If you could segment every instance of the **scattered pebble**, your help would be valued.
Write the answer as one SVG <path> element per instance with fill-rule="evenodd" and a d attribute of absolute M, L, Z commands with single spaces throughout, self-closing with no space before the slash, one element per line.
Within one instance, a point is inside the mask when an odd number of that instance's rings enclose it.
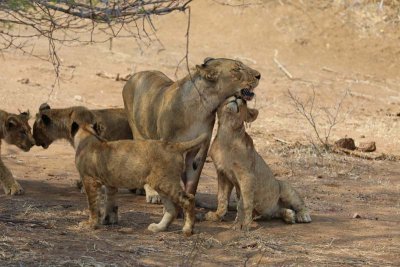
<path fill-rule="evenodd" d="M 358 213 L 354 213 L 353 215 L 353 219 L 358 219 L 362 217 L 358 214 Z"/>
<path fill-rule="evenodd" d="M 360 142 L 359 146 L 358 146 L 357 150 L 364 152 L 372 152 L 376 151 L 376 144 L 373 140 L 372 142 Z"/>
<path fill-rule="evenodd" d="M 82 102 L 83 101 L 83 97 L 79 95 L 75 95 L 74 98 L 74 100 Z"/>

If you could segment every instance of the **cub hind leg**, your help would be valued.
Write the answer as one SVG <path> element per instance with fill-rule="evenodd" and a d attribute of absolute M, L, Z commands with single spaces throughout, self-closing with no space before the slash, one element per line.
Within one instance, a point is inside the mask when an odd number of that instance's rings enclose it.
<path fill-rule="evenodd" d="M 287 182 L 283 181 L 278 181 L 280 188 L 280 208 L 279 212 L 281 216 L 285 221 L 290 223 L 294 223 L 293 218 L 293 213 L 295 213 L 295 222 L 302 223 L 308 223 L 312 221 L 308 210 L 305 205 L 303 199 L 299 195 L 297 191 L 290 186 Z"/>

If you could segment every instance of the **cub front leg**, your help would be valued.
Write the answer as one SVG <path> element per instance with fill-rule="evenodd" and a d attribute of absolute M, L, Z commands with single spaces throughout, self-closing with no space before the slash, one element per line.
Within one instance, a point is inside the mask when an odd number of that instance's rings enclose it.
<path fill-rule="evenodd" d="M 215 212 L 211 212 L 211 211 L 206 214 L 205 219 L 209 221 L 220 221 L 225 215 L 227 211 L 229 202 L 229 198 L 231 194 L 233 187 L 233 185 L 222 171 L 217 171 L 218 177 L 218 191 L 217 195 L 218 201 L 218 206 L 216 211 Z"/>
<path fill-rule="evenodd" d="M 240 193 L 240 199 L 238 205 L 238 212 L 237 216 L 235 229 L 239 229 L 245 231 L 250 230 L 250 227 L 253 220 L 254 201 L 254 197 L 255 183 L 254 185 L 255 178 L 251 175 L 242 174 L 237 177 L 239 177 Z"/>
<path fill-rule="evenodd" d="M 80 226 L 86 228 L 90 228 L 94 229 L 98 228 L 100 219 L 100 211 L 99 207 L 101 200 L 100 201 L 101 195 L 101 185 L 97 180 L 92 177 L 88 176 L 83 176 L 82 179 L 83 185 L 87 196 L 87 200 L 89 208 L 89 220 L 84 222 L 80 222 Z"/>
<path fill-rule="evenodd" d="M 13 177 L 11 173 L 7 167 L 4 164 L 0 157 L 0 183 L 2 184 L 4 191 L 6 195 L 20 195 L 24 193 L 23 189 L 20 185 Z"/>

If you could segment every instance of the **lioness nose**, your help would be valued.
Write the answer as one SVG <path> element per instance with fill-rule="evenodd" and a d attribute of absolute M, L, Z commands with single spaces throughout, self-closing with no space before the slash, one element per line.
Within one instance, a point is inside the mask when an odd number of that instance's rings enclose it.
<path fill-rule="evenodd" d="M 260 80 L 261 76 L 261 74 L 259 72 L 255 77 L 256 79 Z"/>

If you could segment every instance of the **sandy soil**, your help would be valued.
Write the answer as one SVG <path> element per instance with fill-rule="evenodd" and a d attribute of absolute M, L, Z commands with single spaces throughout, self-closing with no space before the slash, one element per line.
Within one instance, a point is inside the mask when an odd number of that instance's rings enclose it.
<path fill-rule="evenodd" d="M 356 142 L 376 141 L 377 154 L 400 155 L 400 77 L 399 19 L 387 5 L 380 11 L 372 0 L 344 6 L 337 1 L 263 1 L 259 4 L 243 7 L 224 6 L 209 0 L 193 2 L 192 7 L 192 25 L 190 37 L 190 63 L 192 67 L 208 56 L 235 58 L 260 71 L 263 77 L 256 91 L 258 97 L 250 105 L 260 109 L 260 116 L 248 129 L 259 151 L 279 179 L 290 181 L 305 198 L 312 214 L 313 223 L 304 225 L 287 225 L 280 221 L 256 221 L 250 233 L 241 233 L 231 230 L 235 212 L 230 212 L 223 223 L 199 222 L 196 226 L 196 234 L 186 239 L 179 232 L 183 221 L 178 219 L 167 233 L 152 234 L 146 230 L 149 224 L 161 218 L 163 207 L 147 204 L 144 198 L 122 190 L 119 197 L 120 225 L 93 231 L 79 230 L 78 223 L 88 217 L 85 196 L 76 189 L 75 182 L 78 176 L 74 166 L 74 151 L 66 142 L 57 142 L 46 150 L 35 146 L 28 154 L 8 145 L 2 145 L 1 157 L 27 192 L 24 196 L 9 197 L 0 192 L 0 266 L 240 266 L 293 265 L 332 266 L 359 265 L 400 266 L 400 163 L 394 160 L 369 160 L 330 153 L 319 154 L 311 143 L 318 144 L 308 123 L 295 109 L 287 93 L 289 89 L 304 102 L 316 91 L 314 112 L 322 135 L 329 124 L 324 110 L 333 110 L 346 91 L 350 91 L 342 104 L 339 120 L 330 137 L 331 142 L 346 136 L 355 138 Z M 114 40 L 112 51 L 107 44 L 60 48 L 59 53 L 63 63 L 60 86 L 53 89 L 54 75 L 52 66 L 36 58 L 11 51 L 2 54 L 0 69 L 0 108 L 12 112 L 28 109 L 35 114 L 40 104 L 47 101 L 53 107 L 84 105 L 92 108 L 122 106 L 121 89 L 125 83 L 100 77 L 95 74 L 102 71 L 115 75 L 151 69 L 161 70 L 173 78 L 178 62 L 185 54 L 186 15 L 181 12 L 153 19 L 163 46 L 154 41 L 147 46 L 128 39 Z M 204 168 L 197 196 L 210 203 L 216 202 L 216 176 L 212 163 L 208 162 Z M 35 53 L 46 55 L 48 48 L 45 39 L 36 43 Z M 283 64 L 293 78 L 289 79 L 275 62 Z M 185 75 L 186 67 L 180 66 L 177 77 Z M 29 78 L 28 84 L 20 81 Z M 352 218 L 356 212 L 360 218 Z"/>

